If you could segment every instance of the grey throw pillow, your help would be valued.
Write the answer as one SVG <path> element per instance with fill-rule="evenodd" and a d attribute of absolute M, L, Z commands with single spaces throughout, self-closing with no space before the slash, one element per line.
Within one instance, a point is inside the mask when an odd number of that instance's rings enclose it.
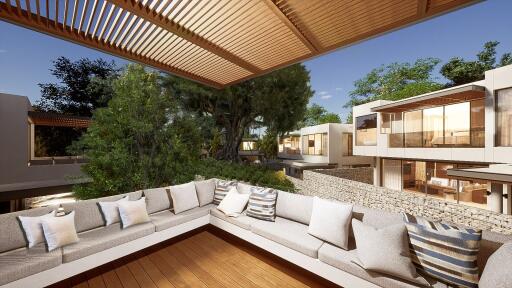
<path fill-rule="evenodd" d="M 509 242 L 502 245 L 499 249 L 494 252 L 488 260 L 478 285 L 481 288 L 506 288 L 512 286 L 512 274 L 510 270 L 512 266 L 512 242 Z"/>
<path fill-rule="evenodd" d="M 204 206 L 213 202 L 214 195 L 216 186 L 215 181 L 215 179 L 208 179 L 210 180 L 196 181 L 194 182 L 196 189 L 197 195 L 199 202 L 199 206 Z"/>
<path fill-rule="evenodd" d="M 407 230 L 404 224 L 397 224 L 379 229 L 369 225 L 367 225 L 356 219 L 352 219 L 352 225 L 357 248 L 357 260 L 353 262 L 365 269 L 372 271 L 390 275 L 415 283 L 427 286 L 431 285 L 422 277 L 419 276 L 411 259 L 408 246 Z"/>

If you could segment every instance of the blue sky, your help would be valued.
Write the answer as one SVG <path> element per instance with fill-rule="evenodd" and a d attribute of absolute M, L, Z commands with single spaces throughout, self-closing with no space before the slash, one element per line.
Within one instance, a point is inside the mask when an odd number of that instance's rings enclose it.
<path fill-rule="evenodd" d="M 473 58 L 487 40 L 496 40 L 502 42 L 497 51 L 499 55 L 512 49 L 512 18 L 509 13 L 512 9 L 512 0 L 489 0 L 400 30 L 389 33 L 353 46 L 341 49 L 305 62 L 306 66 L 311 72 L 312 87 L 316 92 L 311 102 L 320 104 L 330 111 L 340 114 L 344 120 L 348 111 L 342 107 L 348 101 L 348 94 L 353 88 L 353 82 L 362 77 L 372 69 L 393 62 L 410 62 L 423 57 L 438 57 L 444 62 L 454 56 Z M 52 61 L 61 55 L 75 60 L 81 57 L 113 59 L 120 65 L 127 63 L 125 60 L 100 52 L 38 33 L 0 21 L 0 92 L 29 96 L 33 103 L 40 97 L 38 83 L 56 82 L 49 72 Z M 445 81 L 439 74 L 439 81 Z"/>

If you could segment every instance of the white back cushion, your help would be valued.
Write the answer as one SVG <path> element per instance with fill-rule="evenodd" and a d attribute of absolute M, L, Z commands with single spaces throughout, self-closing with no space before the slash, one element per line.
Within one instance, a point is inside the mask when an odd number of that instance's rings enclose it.
<path fill-rule="evenodd" d="M 42 219 L 41 223 L 43 228 L 44 234 L 48 247 L 48 251 L 51 251 L 63 246 L 73 243 L 78 242 L 79 240 L 76 230 L 74 218 L 76 213 L 73 211 L 68 214 L 64 216 L 56 217 L 50 217 Z"/>
<path fill-rule="evenodd" d="M 310 222 L 312 210 L 313 202 L 313 198 L 310 196 L 301 195 L 282 191 L 278 191 L 276 206 L 276 216 L 282 217 L 308 225 Z"/>
<path fill-rule="evenodd" d="M 106 226 L 108 226 L 114 223 L 116 223 L 120 221 L 119 213 L 119 209 L 118 207 L 120 202 L 124 202 L 129 201 L 129 198 L 130 197 L 126 196 L 116 201 L 102 202 L 98 202 L 106 222 Z"/>
<path fill-rule="evenodd" d="M 127 201 L 119 203 L 119 210 L 121 221 L 123 225 L 123 228 L 126 228 L 136 224 L 143 223 L 151 221 L 150 220 L 146 207 L 145 197 L 142 197 L 138 200 L 134 201 Z"/>
<path fill-rule="evenodd" d="M 207 179 L 209 180 L 197 181 L 194 182 L 198 198 L 199 204 L 199 206 L 204 206 L 213 202 L 214 194 L 216 186 L 215 179 Z"/>
<path fill-rule="evenodd" d="M 328 242 L 346 250 L 348 249 L 348 240 L 350 232 L 350 224 L 352 217 L 352 204 L 337 202 L 319 198 L 315 196 L 313 202 L 313 206 L 311 220 L 308 229 L 308 233 L 318 238 Z"/>
<path fill-rule="evenodd" d="M 169 187 L 173 204 L 175 214 L 178 214 L 182 212 L 199 206 L 199 201 L 198 199 L 194 182 L 190 182 L 184 184 L 171 186 Z"/>

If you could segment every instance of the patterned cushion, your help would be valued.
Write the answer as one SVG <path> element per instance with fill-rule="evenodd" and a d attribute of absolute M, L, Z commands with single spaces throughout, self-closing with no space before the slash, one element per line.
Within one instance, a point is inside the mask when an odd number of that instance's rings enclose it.
<path fill-rule="evenodd" d="M 221 180 L 217 180 L 216 186 L 214 194 L 213 204 L 218 205 L 222 201 L 229 191 L 231 187 L 235 186 L 236 188 L 237 182 L 235 181 Z"/>
<path fill-rule="evenodd" d="M 277 191 L 273 189 L 269 188 L 251 187 L 251 193 L 249 199 L 247 211 L 247 216 L 253 217 L 259 219 L 269 221 L 275 221 L 275 211 L 277 195 Z"/>
<path fill-rule="evenodd" d="M 407 228 L 410 242 L 410 247 L 411 257 L 417 269 L 428 275 L 447 283 L 461 287 L 478 287 L 478 272 L 477 257 L 482 236 L 482 231 L 468 228 L 462 228 L 439 222 L 432 222 L 420 217 L 416 217 L 406 213 L 402 213 Z"/>

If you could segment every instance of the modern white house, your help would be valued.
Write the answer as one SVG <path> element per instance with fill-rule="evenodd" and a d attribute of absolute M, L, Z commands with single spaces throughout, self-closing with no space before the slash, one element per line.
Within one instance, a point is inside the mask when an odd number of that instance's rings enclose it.
<path fill-rule="evenodd" d="M 278 158 L 283 160 L 286 166 L 286 174 L 292 176 L 300 176 L 303 170 L 309 169 L 330 168 L 339 168 L 369 166 L 373 164 L 373 157 L 368 157 L 354 156 L 352 150 L 352 139 L 353 131 L 352 124 L 327 123 L 320 125 L 305 127 L 297 131 L 290 132 L 286 136 L 278 138 Z"/>
<path fill-rule="evenodd" d="M 512 167 L 504 164 L 512 164 L 512 65 L 486 71 L 484 80 L 433 92 L 398 101 L 376 101 L 353 107 L 354 125 L 354 155 L 375 157 L 374 184 L 392 189 L 409 191 L 511 215 L 511 182 Z"/>

